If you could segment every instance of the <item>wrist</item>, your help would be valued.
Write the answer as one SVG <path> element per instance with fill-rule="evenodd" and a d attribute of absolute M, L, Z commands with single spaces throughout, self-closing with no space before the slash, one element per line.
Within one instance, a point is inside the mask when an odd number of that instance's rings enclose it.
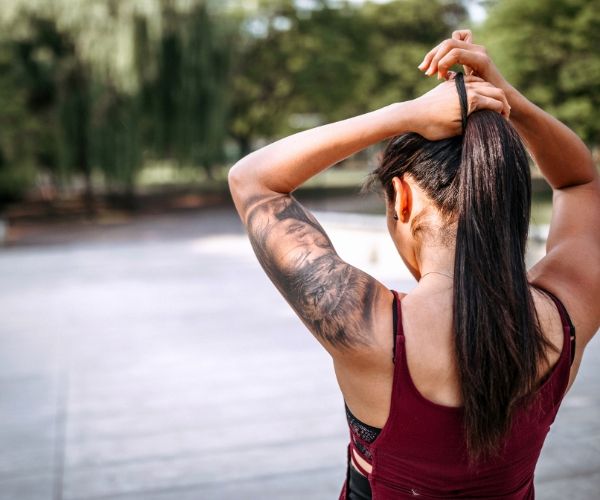
<path fill-rule="evenodd" d="M 510 114 L 510 121 L 517 123 L 524 119 L 526 115 L 526 109 L 529 102 L 517 89 L 510 85 L 504 89 L 506 97 L 511 107 Z"/>
<path fill-rule="evenodd" d="M 412 130 L 411 122 L 414 118 L 414 101 L 406 101 L 393 103 L 379 110 L 384 113 L 384 133 L 386 138 L 396 136 Z"/>

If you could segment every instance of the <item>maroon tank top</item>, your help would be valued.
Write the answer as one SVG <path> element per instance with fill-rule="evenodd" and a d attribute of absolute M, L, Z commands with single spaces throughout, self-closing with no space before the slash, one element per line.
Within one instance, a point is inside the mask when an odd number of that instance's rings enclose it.
<path fill-rule="evenodd" d="M 538 390 L 539 398 L 530 406 L 521 408 L 514 417 L 513 426 L 500 456 L 470 469 L 468 462 L 462 424 L 463 407 L 450 407 L 432 402 L 419 393 L 410 376 L 404 347 L 405 339 L 402 327 L 401 301 L 396 291 L 392 290 L 397 306 L 397 319 L 391 404 L 389 416 L 384 427 L 373 442 L 367 442 L 350 426 L 350 442 L 347 447 L 348 471 L 339 499 L 347 499 L 350 458 L 352 451 L 372 465 L 370 474 L 360 466 L 361 471 L 368 479 L 373 500 L 399 500 L 418 497 L 423 499 L 462 498 L 500 500 L 521 500 L 534 498 L 534 472 L 545 438 L 555 418 L 569 381 L 571 353 L 571 343 L 574 339 L 574 328 L 562 303 L 549 292 L 560 313 L 564 334 L 563 346 L 559 359 Z"/>

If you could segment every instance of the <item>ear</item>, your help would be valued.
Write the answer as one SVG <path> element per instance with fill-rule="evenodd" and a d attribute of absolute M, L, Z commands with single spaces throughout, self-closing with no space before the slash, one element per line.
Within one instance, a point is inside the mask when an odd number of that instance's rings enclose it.
<path fill-rule="evenodd" d="M 412 207 L 412 194 L 410 186 L 404 177 L 395 176 L 392 179 L 395 195 L 394 202 L 394 208 L 395 212 L 398 216 L 400 221 L 407 222 L 409 221 Z"/>

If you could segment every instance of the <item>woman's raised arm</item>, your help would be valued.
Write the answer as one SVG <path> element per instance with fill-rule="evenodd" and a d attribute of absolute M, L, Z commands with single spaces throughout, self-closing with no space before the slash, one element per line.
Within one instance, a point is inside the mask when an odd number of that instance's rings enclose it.
<path fill-rule="evenodd" d="M 431 140 L 435 140 L 461 134 L 461 118 L 459 101 L 454 83 L 445 82 L 417 99 L 400 103 L 395 103 L 368 113 L 294 134 L 262 148 L 241 159 L 230 169 L 229 182 L 234 201 L 244 222 L 249 209 L 263 197 L 274 193 L 289 194 L 307 180 L 328 167 L 369 146 L 390 137 L 406 132 L 416 132 Z M 468 82 L 469 113 L 478 109 L 491 109 L 508 115 L 508 104 L 503 92 L 487 82 Z"/>
<path fill-rule="evenodd" d="M 418 99 L 404 103 L 393 104 L 370 113 L 298 133 L 273 143 L 243 158 L 229 172 L 229 186 L 238 212 L 246 227 L 254 252 L 267 275 L 312 334 L 337 361 L 364 359 L 373 360 L 378 355 L 388 357 L 392 347 L 389 335 L 391 318 L 374 313 L 392 305 L 391 292 L 374 278 L 344 261 L 339 257 L 327 235 L 312 213 L 300 204 L 291 194 L 302 183 L 327 167 L 372 144 L 404 132 L 413 131 L 433 139 L 460 134 L 461 120 L 459 100 L 454 82 L 445 82 Z M 470 109 L 487 108 L 508 112 L 508 106 L 502 92 L 488 83 L 468 83 Z"/>

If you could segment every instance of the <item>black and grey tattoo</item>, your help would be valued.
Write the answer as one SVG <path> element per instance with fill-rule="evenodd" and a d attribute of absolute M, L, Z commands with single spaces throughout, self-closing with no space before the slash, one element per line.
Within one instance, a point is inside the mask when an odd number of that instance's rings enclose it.
<path fill-rule="evenodd" d="M 317 338 L 335 348 L 346 348 L 371 344 L 371 337 L 374 305 L 379 285 L 374 278 L 345 262 L 336 253 L 332 243 L 316 219 L 290 194 L 259 201 L 249 212 L 247 225 L 250 241 L 261 265 L 271 280 L 304 323 Z"/>

